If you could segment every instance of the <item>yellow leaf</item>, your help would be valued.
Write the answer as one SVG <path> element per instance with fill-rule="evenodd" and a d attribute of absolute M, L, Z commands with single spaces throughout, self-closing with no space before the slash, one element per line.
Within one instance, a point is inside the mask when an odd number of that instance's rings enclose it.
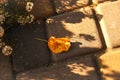
<path fill-rule="evenodd" d="M 51 36 L 48 40 L 48 46 L 51 51 L 55 54 L 58 54 L 65 51 L 65 52 L 69 50 L 70 46 L 71 46 L 70 41 L 68 38 L 56 38 L 52 36 L 52 38 Z"/>

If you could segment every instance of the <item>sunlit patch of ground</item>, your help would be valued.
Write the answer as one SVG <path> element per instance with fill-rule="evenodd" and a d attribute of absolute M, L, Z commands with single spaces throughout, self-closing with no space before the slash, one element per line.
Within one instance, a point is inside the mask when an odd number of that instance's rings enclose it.
<path fill-rule="evenodd" d="M 103 75 L 103 78 L 105 78 L 105 80 L 120 80 L 120 49 L 115 50 L 117 49 L 113 50 L 111 50 L 106 52 L 106 53 L 101 56 L 100 55 L 101 67 L 101 71 Z"/>

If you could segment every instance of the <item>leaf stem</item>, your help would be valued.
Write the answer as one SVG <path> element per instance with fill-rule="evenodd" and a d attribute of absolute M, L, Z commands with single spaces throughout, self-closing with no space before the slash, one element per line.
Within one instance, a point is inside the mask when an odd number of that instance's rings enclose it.
<path fill-rule="evenodd" d="M 45 42 L 49 42 L 47 40 L 38 38 L 36 38 L 34 39 L 39 40 Z"/>

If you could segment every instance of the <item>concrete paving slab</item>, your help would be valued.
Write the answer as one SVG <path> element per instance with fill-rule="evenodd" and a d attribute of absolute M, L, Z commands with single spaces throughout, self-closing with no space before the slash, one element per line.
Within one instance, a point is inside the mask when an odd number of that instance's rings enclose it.
<path fill-rule="evenodd" d="M 12 31 L 11 32 L 10 34 L 9 32 L 9 37 L 10 35 L 12 39 L 11 39 L 13 43 L 13 50 L 14 48 L 12 56 L 13 60 L 13 66 L 16 72 L 26 71 L 27 70 L 39 67 L 45 65 L 47 65 L 48 64 L 50 60 L 49 53 L 47 45 L 47 43 L 42 41 L 37 40 L 36 38 L 46 39 L 45 26 L 43 21 L 39 24 L 30 24 L 22 26 L 16 26 L 8 30 Z"/>
<path fill-rule="evenodd" d="M 98 17 L 100 25 L 101 25 L 101 27 L 106 43 L 108 48 L 116 47 L 120 46 L 120 36 L 119 38 L 120 34 L 119 35 L 120 31 L 120 26 L 119 28 L 120 22 L 120 14 L 119 16 L 120 11 L 119 6 L 120 8 L 120 1 L 118 0 L 119 1 L 110 2 L 112 1 L 102 3 L 97 6 L 96 10 L 97 14 L 101 15 L 101 17 Z"/>
<path fill-rule="evenodd" d="M 106 1 L 110 1 L 113 2 L 118 0 L 92 0 L 92 3 L 96 5 L 99 3 L 108 2 Z"/>
<path fill-rule="evenodd" d="M 15 80 L 13 78 L 13 74 L 12 69 L 13 71 L 12 65 L 10 61 L 10 57 L 8 56 L 4 56 L 1 51 L 0 49 L 0 80 Z"/>
<path fill-rule="evenodd" d="M 20 72 L 17 76 L 17 80 L 98 80 L 97 74 L 95 70 L 93 61 L 92 60 L 92 56 L 88 55 L 90 56 L 84 56 L 80 58 L 74 59 L 74 60 L 72 59 L 65 62 L 57 63 L 56 63 L 53 65 L 45 68 L 33 70 L 21 73 Z"/>
<path fill-rule="evenodd" d="M 105 53 L 99 57 L 100 69 L 102 73 L 102 77 L 106 80 L 120 80 L 120 61 L 119 63 L 120 59 L 120 49 L 112 49 L 114 50 L 110 50 Z"/>
<path fill-rule="evenodd" d="M 85 8 L 78 9 L 72 12 L 63 14 L 56 16 L 48 18 L 46 22 L 47 28 L 47 30 L 48 38 L 52 36 L 59 37 L 68 37 L 70 40 L 72 44 L 72 46 L 68 52 L 64 52 L 60 54 L 57 54 L 57 55 L 53 53 L 51 53 L 52 55 L 52 60 L 55 61 L 63 60 L 71 57 L 78 56 L 82 55 L 83 54 L 95 52 L 101 49 L 102 47 L 102 45 L 99 34 L 98 33 L 97 27 L 95 21 L 93 17 L 92 11 L 89 7 L 85 7 Z"/>

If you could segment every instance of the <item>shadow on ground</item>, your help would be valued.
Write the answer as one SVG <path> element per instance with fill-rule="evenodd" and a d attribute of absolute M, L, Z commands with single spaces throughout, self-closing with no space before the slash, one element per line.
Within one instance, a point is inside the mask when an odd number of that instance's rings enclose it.
<path fill-rule="evenodd" d="M 55 64 L 52 66 L 44 68 L 38 69 L 23 73 L 18 75 L 17 80 L 98 80 L 97 75 L 95 71 L 94 66 L 92 62 L 91 56 L 86 56 L 88 57 L 84 57 L 74 60 L 73 62 L 72 60 L 68 61 Z"/>
<path fill-rule="evenodd" d="M 103 73 L 101 72 L 102 75 L 101 78 L 106 79 L 106 80 L 120 80 L 120 72 L 115 70 L 109 69 L 111 67 L 104 64 L 103 64 L 104 61 L 100 60 L 100 64 L 101 64 L 101 69 L 105 70 Z M 108 71 L 107 70 L 108 70 Z M 106 71 L 107 71 L 107 72 Z"/>
<path fill-rule="evenodd" d="M 70 37 L 76 33 L 79 32 L 78 30 L 74 29 L 75 28 L 79 29 L 80 28 L 83 26 L 79 26 L 75 24 L 78 24 L 82 22 L 84 22 L 82 21 L 86 18 L 93 18 L 93 16 L 91 14 L 84 10 L 84 12 L 77 11 L 73 12 L 70 13 L 66 15 L 66 14 L 56 16 L 52 18 L 50 18 L 47 20 L 47 24 L 50 25 L 46 28 L 48 28 L 50 33 L 51 34 L 54 36 L 61 37 L 65 37 L 66 36 Z M 91 35 L 87 34 L 80 34 L 79 37 L 81 36 L 84 37 L 82 36 L 87 37 L 89 36 L 89 39 Z M 49 29 L 50 27 L 52 29 Z M 74 31 L 76 30 L 77 32 Z M 76 25 L 75 27 L 74 25 L 75 25 Z M 57 26 L 57 30 L 56 28 Z M 72 32 L 73 30 L 74 32 Z"/>

